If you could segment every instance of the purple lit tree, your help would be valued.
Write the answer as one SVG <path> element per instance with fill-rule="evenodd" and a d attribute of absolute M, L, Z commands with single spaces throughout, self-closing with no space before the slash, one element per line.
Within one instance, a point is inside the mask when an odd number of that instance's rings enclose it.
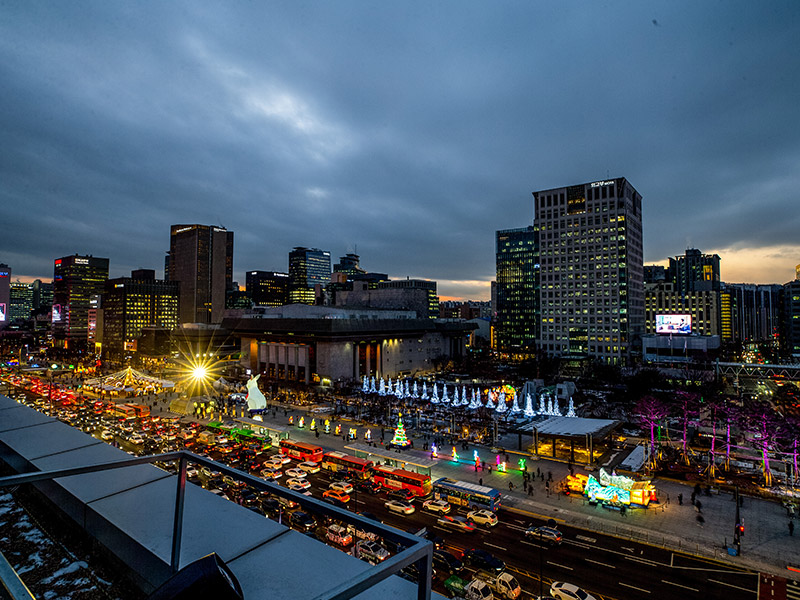
<path fill-rule="evenodd" d="M 769 463 L 769 453 L 776 445 L 777 440 L 785 429 L 785 422 L 780 415 L 769 403 L 755 399 L 746 400 L 739 415 L 739 426 L 747 433 L 751 434 L 755 447 L 759 448 L 762 454 L 762 468 L 764 479 L 764 485 L 768 487 L 772 485 L 772 476 Z"/>
<path fill-rule="evenodd" d="M 689 465 L 688 444 L 687 433 L 689 425 L 697 424 L 699 417 L 699 407 L 700 409 L 699 397 L 695 393 L 681 391 L 676 394 L 677 409 L 682 421 L 682 450 L 681 457 L 684 464 Z"/>
<path fill-rule="evenodd" d="M 669 408 L 664 402 L 653 396 L 643 396 L 634 409 L 634 415 L 643 428 L 648 428 L 650 433 L 650 468 L 655 466 L 657 456 L 655 436 L 657 427 L 662 419 L 669 415 Z"/>

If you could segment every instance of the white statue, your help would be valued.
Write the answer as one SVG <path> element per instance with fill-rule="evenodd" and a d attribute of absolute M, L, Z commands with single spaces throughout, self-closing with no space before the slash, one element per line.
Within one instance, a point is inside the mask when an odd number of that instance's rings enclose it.
<path fill-rule="evenodd" d="M 266 408 L 266 398 L 260 390 L 257 383 L 260 377 L 260 373 L 247 381 L 246 385 L 248 392 L 246 399 L 249 410 L 257 410 Z"/>

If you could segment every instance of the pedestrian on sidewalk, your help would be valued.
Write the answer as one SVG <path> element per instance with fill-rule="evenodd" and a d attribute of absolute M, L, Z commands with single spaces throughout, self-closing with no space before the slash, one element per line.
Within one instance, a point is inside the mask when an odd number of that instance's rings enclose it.
<path fill-rule="evenodd" d="M 691 497 L 691 504 L 693 505 L 695 504 L 696 496 L 695 492 L 692 492 Z"/>
<path fill-rule="evenodd" d="M 789 520 L 788 525 L 789 532 L 789 536 L 793 536 L 794 527 L 794 523 L 793 520 Z"/>
<path fill-rule="evenodd" d="M 479 485 L 483 486 L 481 485 L 483 485 L 483 481 L 482 478 L 479 478 Z"/>
<path fill-rule="evenodd" d="M 695 503 L 695 510 L 699 513 L 703 512 L 702 511 L 702 504 L 698 499 Z"/>
<path fill-rule="evenodd" d="M 537 476 L 538 478 L 541 474 L 540 469 L 537 465 Z"/>
<path fill-rule="evenodd" d="M 492 467 L 491 464 L 489 464 L 488 469 L 489 474 L 491 475 L 492 471 Z"/>
<path fill-rule="evenodd" d="M 532 496 L 534 490 L 532 485 L 528 487 L 528 496 Z"/>
<path fill-rule="evenodd" d="M 553 480 L 552 472 L 550 471 L 548 471 L 548 482 Z"/>
<path fill-rule="evenodd" d="M 509 491 L 513 491 L 514 487 L 513 482 L 509 481 L 508 487 L 509 485 Z"/>
<path fill-rule="evenodd" d="M 527 493 L 528 486 L 527 481 L 528 480 L 523 479 L 523 492 Z"/>
<path fill-rule="evenodd" d="M 698 526 L 703 527 L 704 527 L 704 518 L 701 513 L 696 516 L 696 520 L 698 524 Z"/>
<path fill-rule="evenodd" d="M 682 493 L 679 493 L 677 498 L 678 498 L 679 505 L 682 505 L 683 503 L 683 497 Z"/>

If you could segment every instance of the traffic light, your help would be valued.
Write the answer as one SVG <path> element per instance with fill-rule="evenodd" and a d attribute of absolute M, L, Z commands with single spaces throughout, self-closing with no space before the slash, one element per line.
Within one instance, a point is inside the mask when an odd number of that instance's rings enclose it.
<path fill-rule="evenodd" d="M 742 524 L 737 524 L 736 527 L 736 533 L 737 533 L 739 537 L 743 537 L 744 533 L 744 525 Z"/>

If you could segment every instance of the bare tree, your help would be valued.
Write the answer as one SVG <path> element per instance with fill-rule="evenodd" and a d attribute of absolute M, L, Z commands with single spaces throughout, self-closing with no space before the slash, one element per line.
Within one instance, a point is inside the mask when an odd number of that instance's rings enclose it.
<path fill-rule="evenodd" d="M 785 427 L 785 422 L 769 403 L 755 399 L 745 401 L 739 419 L 739 423 L 743 430 L 752 435 L 756 445 L 762 452 L 762 468 L 764 479 L 764 484 L 769 487 L 772 483 L 772 476 L 769 463 L 769 453 L 776 445 L 777 440 Z"/>
<path fill-rule="evenodd" d="M 699 398 L 697 394 L 681 391 L 676 394 L 676 399 L 678 403 L 678 408 L 682 423 L 682 450 L 681 455 L 683 463 L 687 465 L 690 463 L 688 452 L 688 429 L 690 425 L 697 425 L 699 418 Z"/>
<path fill-rule="evenodd" d="M 653 396 L 648 395 L 643 397 L 637 404 L 634 410 L 634 415 L 643 428 L 648 428 L 650 433 L 650 454 L 649 467 L 654 468 L 656 463 L 657 457 L 655 434 L 656 429 L 662 419 L 669 415 L 669 408 L 664 402 Z"/>

